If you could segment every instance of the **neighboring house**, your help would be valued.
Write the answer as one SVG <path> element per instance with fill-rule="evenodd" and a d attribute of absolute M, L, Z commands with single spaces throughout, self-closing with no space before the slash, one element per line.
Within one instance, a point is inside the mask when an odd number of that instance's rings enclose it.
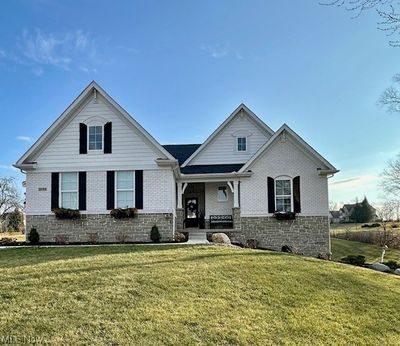
<path fill-rule="evenodd" d="M 351 217 L 351 216 L 356 205 L 361 205 L 361 202 L 357 203 L 349 204 L 344 204 L 342 208 L 339 210 L 340 216 L 339 215 L 340 221 L 341 222 L 352 222 Z M 377 218 L 377 212 L 375 208 L 368 203 L 369 206 L 371 210 L 372 215 L 372 219 L 369 221 L 375 221 Z"/>
<path fill-rule="evenodd" d="M 340 223 L 341 219 L 340 218 L 340 211 L 330 211 L 330 219 L 331 223 Z"/>
<path fill-rule="evenodd" d="M 308 255 L 327 254 L 330 250 L 329 231 L 328 180 L 337 170 L 285 124 L 275 132 L 242 103 L 202 144 L 176 145 L 161 145 L 96 83 L 92 82 L 24 155 L 14 165 L 26 172 L 26 213 L 27 231 L 35 225 L 42 242 L 54 242 L 59 235 L 70 242 L 85 242 L 93 239 L 93 233 L 99 242 L 134 241 L 149 241 L 150 228 L 156 223 L 164 241 L 173 240 L 175 232 L 198 226 L 203 214 L 208 228 L 211 215 L 216 215 L 233 221 L 232 229 L 225 230 L 233 240 L 241 241 L 256 240 L 260 246 L 278 250 L 284 245 L 290 245 Z M 58 220 L 51 211 L 58 207 L 79 209 L 83 217 L 77 220 Z M 137 218 L 120 220 L 109 217 L 110 210 L 119 207 L 135 207 L 138 211 Z M 291 211 L 297 214 L 295 221 L 279 221 L 272 215 L 277 211 Z"/>

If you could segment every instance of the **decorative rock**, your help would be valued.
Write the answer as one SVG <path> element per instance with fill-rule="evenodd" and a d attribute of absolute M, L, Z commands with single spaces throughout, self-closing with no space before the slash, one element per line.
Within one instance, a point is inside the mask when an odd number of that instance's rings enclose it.
<path fill-rule="evenodd" d="M 382 272 L 391 272 L 390 268 L 384 264 L 380 263 L 372 263 L 369 267 L 374 270 Z"/>
<path fill-rule="evenodd" d="M 187 241 L 185 234 L 184 234 L 180 232 L 176 231 L 175 234 L 175 241 L 178 242 L 183 242 Z"/>
<path fill-rule="evenodd" d="M 400 275 L 400 268 L 397 268 L 394 272 L 395 275 Z"/>
<path fill-rule="evenodd" d="M 231 245 L 231 242 L 228 236 L 224 233 L 215 233 L 213 234 L 212 235 L 212 242 L 215 243 L 220 244 Z"/>

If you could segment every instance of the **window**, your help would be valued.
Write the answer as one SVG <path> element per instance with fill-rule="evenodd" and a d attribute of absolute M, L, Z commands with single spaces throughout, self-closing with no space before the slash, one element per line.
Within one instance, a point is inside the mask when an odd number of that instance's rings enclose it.
<path fill-rule="evenodd" d="M 228 197 L 227 186 L 218 186 L 217 195 L 217 200 L 220 202 L 224 202 L 228 200 Z"/>
<path fill-rule="evenodd" d="M 276 179 L 275 182 L 275 189 L 276 207 L 276 211 L 281 212 L 291 212 L 292 210 L 292 183 L 291 179 L 283 178 L 285 179 Z"/>
<path fill-rule="evenodd" d="M 103 127 L 101 126 L 89 126 L 89 150 L 102 150 L 103 138 L 102 140 L 103 134 Z"/>
<path fill-rule="evenodd" d="M 245 137 L 238 137 L 237 140 L 237 150 L 240 152 L 247 151 L 247 138 Z"/>
<path fill-rule="evenodd" d="M 120 171 L 116 173 L 116 202 L 117 208 L 134 208 L 134 171 Z"/>
<path fill-rule="evenodd" d="M 74 172 L 69 172 L 67 173 L 61 173 L 60 191 L 61 193 L 61 202 L 60 204 L 62 208 L 70 209 L 74 209 L 74 210 L 78 209 L 78 173 Z"/>

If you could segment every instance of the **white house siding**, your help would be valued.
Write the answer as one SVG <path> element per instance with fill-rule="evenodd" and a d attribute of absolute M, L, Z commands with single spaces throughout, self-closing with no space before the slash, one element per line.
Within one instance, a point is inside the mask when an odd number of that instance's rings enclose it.
<path fill-rule="evenodd" d="M 26 213 L 29 215 L 33 215 L 35 214 L 40 215 L 49 214 L 51 209 L 51 173 L 47 173 L 27 172 L 26 177 Z M 43 191 L 39 191 L 40 188 Z"/>
<path fill-rule="evenodd" d="M 257 151 L 271 136 L 266 131 L 262 129 L 245 113 L 243 113 L 243 116 L 238 115 L 211 141 L 188 165 L 220 164 L 239 163 L 243 163 L 247 162 L 249 158 L 253 156 Z M 247 138 L 247 152 L 237 152 L 237 137 L 242 137 L 242 133 L 249 134 Z"/>
<path fill-rule="evenodd" d="M 43 172 L 77 170 L 96 171 L 123 169 L 151 169 L 158 168 L 155 162 L 155 158 L 166 157 L 161 153 L 152 145 L 148 141 L 141 133 L 118 114 L 117 112 L 105 99 L 98 95 L 96 103 L 92 97 L 89 97 L 88 101 L 83 107 L 62 130 L 52 140 L 50 144 L 46 147 L 35 157 L 30 158 L 30 161 L 37 161 L 37 171 Z M 88 154 L 79 154 L 79 123 L 91 123 L 96 122 L 102 125 L 110 121 L 112 122 L 112 154 L 103 154 L 102 150 L 101 152 L 88 151 Z"/>
<path fill-rule="evenodd" d="M 172 213 L 174 208 L 174 179 L 172 170 L 168 169 L 161 169 L 157 170 L 143 170 L 143 198 L 144 206 L 140 213 Z M 37 172 L 27 172 L 26 206 L 26 211 L 28 215 L 51 215 L 51 173 Z M 82 212 L 88 214 L 107 214 L 110 212 L 106 210 L 106 171 L 89 171 L 87 174 L 87 210 Z M 45 191 L 38 191 L 41 190 L 45 189 Z"/>
<path fill-rule="evenodd" d="M 285 175 L 291 177 L 300 176 L 301 216 L 328 216 L 328 186 L 326 176 L 319 176 L 317 169 L 321 166 L 312 160 L 310 156 L 297 147 L 288 136 L 284 143 L 280 139 L 260 158 L 250 168 L 253 174 L 250 178 L 241 180 L 240 194 L 241 214 L 242 217 L 251 216 L 268 216 L 267 180 L 268 176 L 275 178 L 281 175 Z"/>
<path fill-rule="evenodd" d="M 206 219 L 209 219 L 210 215 L 232 215 L 233 201 L 233 195 L 229 187 L 224 183 L 205 183 L 205 215 Z M 228 196 L 228 200 L 225 202 L 219 202 L 217 196 L 217 192 L 218 186 L 223 186 L 227 186 Z"/>

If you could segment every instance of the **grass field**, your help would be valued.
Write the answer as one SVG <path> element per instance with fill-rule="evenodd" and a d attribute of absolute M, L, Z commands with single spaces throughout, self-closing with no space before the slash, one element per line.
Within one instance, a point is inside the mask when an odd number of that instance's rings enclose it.
<path fill-rule="evenodd" d="M 366 257 L 366 261 L 371 262 L 378 262 L 381 258 L 382 248 L 377 245 L 345 240 L 341 239 L 333 238 L 331 239 L 333 260 L 339 260 L 344 257 L 348 255 L 362 255 Z M 384 257 L 385 261 L 390 260 L 394 260 L 400 263 L 400 250 L 392 249 L 388 249 Z"/>
<path fill-rule="evenodd" d="M 398 329 L 400 314 L 397 303 L 400 292 L 400 279 L 394 276 L 331 262 L 273 252 L 208 246 L 100 246 L 95 247 L 39 248 L 10 249 L 0 250 L 0 339 L 11 335 L 18 337 L 40 337 L 43 343 L 62 345 L 88 344 L 95 345 L 119 345 L 139 343 L 143 345 L 245 344 L 264 345 L 289 344 L 298 345 L 367 344 L 371 345 L 400 344 Z"/>

